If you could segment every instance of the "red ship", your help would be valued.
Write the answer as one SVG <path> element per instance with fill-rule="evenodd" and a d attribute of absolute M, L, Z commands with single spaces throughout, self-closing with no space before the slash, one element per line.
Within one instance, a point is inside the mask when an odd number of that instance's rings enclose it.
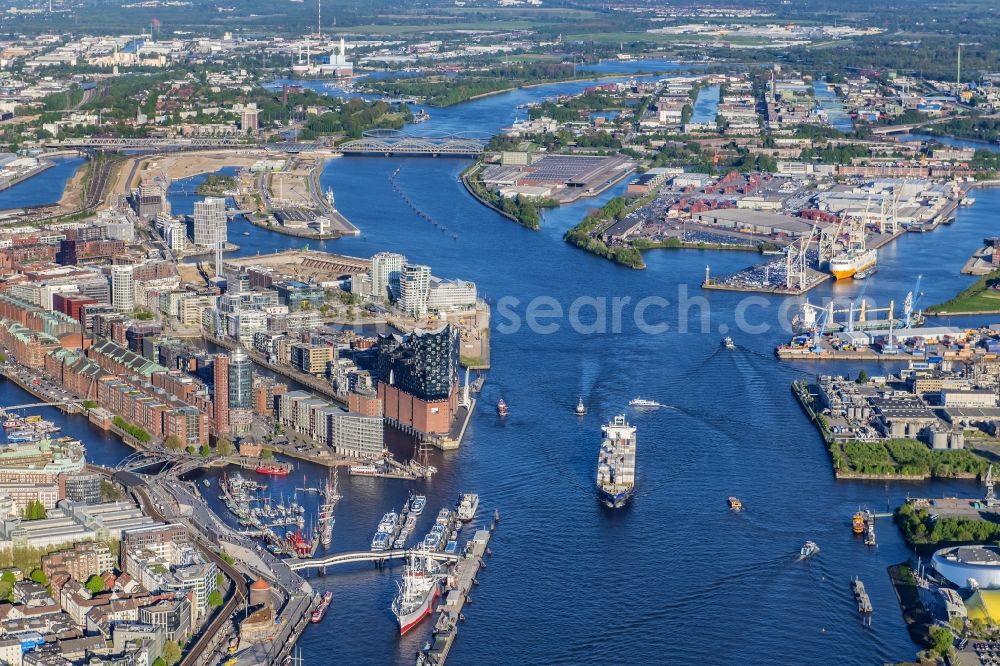
<path fill-rule="evenodd" d="M 299 529 L 294 533 L 287 537 L 287 543 L 289 548 L 297 557 L 304 558 L 311 557 L 313 551 L 311 542 L 307 540 Z"/>
<path fill-rule="evenodd" d="M 255 469 L 258 474 L 273 476 L 288 476 L 291 470 L 290 466 L 279 464 L 261 464 Z"/>

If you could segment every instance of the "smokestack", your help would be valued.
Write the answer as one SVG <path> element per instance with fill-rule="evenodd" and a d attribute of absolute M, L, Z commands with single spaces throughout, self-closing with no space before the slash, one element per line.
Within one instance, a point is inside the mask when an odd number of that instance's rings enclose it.
<path fill-rule="evenodd" d="M 346 48 L 345 41 L 344 37 L 341 37 L 340 44 L 340 54 L 343 60 L 346 58 Z"/>

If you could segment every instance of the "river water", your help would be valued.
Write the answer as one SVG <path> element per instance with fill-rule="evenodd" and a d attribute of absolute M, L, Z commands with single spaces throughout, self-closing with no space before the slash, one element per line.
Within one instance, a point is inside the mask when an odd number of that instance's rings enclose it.
<path fill-rule="evenodd" d="M 772 349 L 789 335 L 777 327 L 784 298 L 699 290 L 706 264 L 714 274 L 729 273 L 759 260 L 753 253 L 663 250 L 647 253 L 645 271 L 631 271 L 571 247 L 561 237 L 588 210 L 623 190 L 622 184 L 596 199 L 545 212 L 540 231 L 529 231 L 479 205 L 457 181 L 466 159 L 347 157 L 329 162 L 321 183 L 334 188 L 338 209 L 363 231 L 360 237 L 318 243 L 279 235 L 236 221 L 230 234 L 246 255 L 303 245 L 360 256 L 391 250 L 431 266 L 437 276 L 471 278 L 494 307 L 491 370 L 462 448 L 432 455 L 439 472 L 429 483 L 343 477 L 332 550 L 366 549 L 381 514 L 399 507 L 411 490 L 429 497 L 417 534 L 426 533 L 439 508 L 452 505 L 460 492 L 479 492 L 483 520 L 496 507 L 503 517 L 451 656 L 453 664 L 772 663 L 866 664 L 909 659 L 918 648 L 908 638 L 885 568 L 909 556 L 890 520 L 878 522 L 879 549 L 870 550 L 850 532 L 850 515 L 862 504 L 883 512 L 914 492 L 934 496 L 979 494 L 973 482 L 892 483 L 835 481 L 822 441 L 791 395 L 789 382 L 816 372 L 856 372 L 858 365 L 798 365 L 774 360 Z M 408 664 L 429 632 L 428 624 L 400 639 L 389 608 L 400 569 L 356 565 L 310 579 L 318 590 L 332 589 L 335 601 L 322 625 L 308 628 L 300 642 L 306 664 Z M 831 296 L 901 302 L 920 274 L 924 306 L 945 299 L 970 281 L 958 269 L 984 236 L 991 235 L 1000 206 L 1000 190 L 982 190 L 974 207 L 959 209 L 957 223 L 928 234 L 909 234 L 880 251 L 879 274 L 863 282 L 821 286 L 809 296 L 814 302 Z M 601 425 L 622 412 L 638 427 L 638 490 L 632 504 L 610 512 L 598 503 L 592 484 Z M 520 90 L 432 112 L 422 130 L 492 133 L 512 120 L 517 105 L 588 85 L 575 83 Z M 607 322 L 605 332 L 573 328 L 565 317 L 544 320 L 558 325 L 549 333 L 525 324 L 529 303 L 540 297 L 566 311 L 579 299 L 629 298 L 619 324 L 584 306 L 582 323 Z M 84 438 L 99 463 L 126 454 L 124 448 L 75 418 L 70 433 Z M 290 478 L 270 481 L 272 494 L 292 497 L 297 486 L 320 484 L 324 470 L 302 463 Z M 855 574 L 864 580 L 875 608 L 871 627 L 862 627 L 848 584 Z M 397 181 L 414 203 L 448 229 L 444 232 L 414 214 L 390 186 L 389 175 L 398 167 Z M 664 332 L 636 324 L 635 305 L 648 296 L 665 298 L 671 305 L 647 309 L 646 322 L 670 326 Z M 627 401 L 639 394 L 667 405 L 648 413 L 628 410 Z M 4 404 L 31 402 L 19 389 L 2 383 L 0 397 Z M 809 538 L 823 550 L 812 560 L 798 561 L 798 548 Z M 736 515 L 725 507 L 727 495 L 740 496 L 747 510 Z M 510 416 L 499 420 L 492 408 L 501 396 L 510 404 Z M 680 318 L 678 308 L 685 295 L 700 299 Z M 572 411 L 581 396 L 590 412 L 580 419 Z M 722 350 L 720 338 L 732 334 L 739 349 Z M 767 330 L 751 332 L 736 323 L 742 318 Z M 869 375 L 887 370 L 869 363 Z M 314 507 L 314 496 L 297 498 Z"/>
<path fill-rule="evenodd" d="M 59 202 L 66 184 L 76 171 L 86 160 L 81 157 L 60 157 L 50 159 L 55 165 L 45 171 L 14 186 L 0 192 L 0 209 L 15 208 L 26 206 L 36 206 Z"/>

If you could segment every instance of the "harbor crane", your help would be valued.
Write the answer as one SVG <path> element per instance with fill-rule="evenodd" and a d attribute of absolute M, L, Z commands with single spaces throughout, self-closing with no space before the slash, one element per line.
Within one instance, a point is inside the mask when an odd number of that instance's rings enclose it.
<path fill-rule="evenodd" d="M 910 328 L 913 322 L 922 318 L 921 312 L 917 310 L 917 316 L 913 317 L 914 310 L 924 294 L 920 290 L 920 285 L 922 278 L 922 274 L 918 274 L 917 280 L 914 290 L 908 293 L 904 301 L 904 306 L 905 328 Z M 913 297 L 916 293 L 916 298 Z"/>

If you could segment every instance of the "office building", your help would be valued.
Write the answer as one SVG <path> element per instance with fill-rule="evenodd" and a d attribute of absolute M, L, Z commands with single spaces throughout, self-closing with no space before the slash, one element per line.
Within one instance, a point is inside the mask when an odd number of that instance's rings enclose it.
<path fill-rule="evenodd" d="M 230 357 L 224 354 L 216 354 L 213 364 L 213 382 L 214 386 L 213 405 L 213 428 L 216 435 L 228 433 L 230 429 L 229 416 L 229 371 Z"/>

